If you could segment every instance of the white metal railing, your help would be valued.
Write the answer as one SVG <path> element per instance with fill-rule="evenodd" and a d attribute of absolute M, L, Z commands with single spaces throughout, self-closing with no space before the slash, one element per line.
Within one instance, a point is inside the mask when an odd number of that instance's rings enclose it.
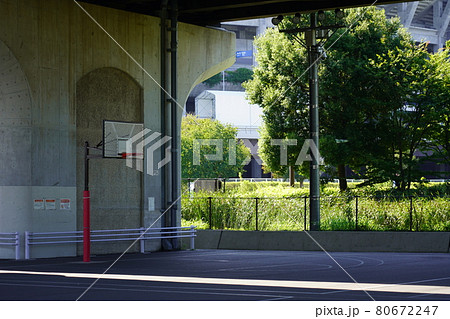
<path fill-rule="evenodd" d="M 90 241 L 95 242 L 139 241 L 140 245 L 140 252 L 145 253 L 145 240 L 179 238 L 190 238 L 190 242 L 189 246 L 192 251 L 195 247 L 196 230 L 194 225 L 189 227 L 175 227 L 153 228 L 147 229 L 143 227 L 135 229 L 124 229 L 102 230 L 91 230 L 90 235 Z M 31 246 L 38 245 L 66 244 L 71 243 L 83 243 L 83 231 L 61 232 L 26 232 L 25 234 L 25 259 L 30 259 L 31 250 Z"/>
<path fill-rule="evenodd" d="M 20 241 L 20 236 L 18 232 L 13 232 L 9 233 L 0 233 L 0 245 L 3 246 L 15 246 L 15 258 L 16 260 L 20 259 L 19 251 Z"/>
<path fill-rule="evenodd" d="M 268 177 L 270 178 L 230 178 L 226 179 L 226 182 L 239 182 L 243 181 L 256 182 L 282 182 L 287 180 L 288 179 L 278 178 L 272 178 Z"/>

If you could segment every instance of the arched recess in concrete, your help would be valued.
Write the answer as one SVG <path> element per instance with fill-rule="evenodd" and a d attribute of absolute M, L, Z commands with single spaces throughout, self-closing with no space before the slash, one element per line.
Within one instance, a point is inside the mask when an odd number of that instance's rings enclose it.
<path fill-rule="evenodd" d="M 77 151 L 77 229 L 82 230 L 83 215 L 82 192 L 84 188 L 84 144 L 87 140 L 91 146 L 97 145 L 102 139 L 102 124 L 105 119 L 109 120 L 133 122 L 143 122 L 143 91 L 141 87 L 130 75 L 116 68 L 107 67 L 94 70 L 85 75 L 76 84 L 76 129 Z M 142 177 L 140 172 L 126 166 L 125 161 L 120 159 L 100 159 L 90 159 L 90 178 L 89 183 L 91 194 L 91 230 L 104 229 L 137 228 L 142 225 Z M 101 253 L 122 252 L 129 243 L 122 242 L 121 244 L 113 244 L 93 245 L 92 253 Z M 95 155 L 95 150 L 90 152 Z"/>

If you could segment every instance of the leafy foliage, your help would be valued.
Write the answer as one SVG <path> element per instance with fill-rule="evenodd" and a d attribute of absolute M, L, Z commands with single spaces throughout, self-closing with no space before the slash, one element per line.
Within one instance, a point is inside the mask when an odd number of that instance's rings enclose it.
<path fill-rule="evenodd" d="M 435 65 L 437 77 L 434 78 L 436 85 L 432 97 L 436 106 L 434 109 L 434 114 L 436 118 L 435 123 L 431 129 L 431 133 L 427 139 L 422 141 L 421 148 L 430 159 L 442 165 L 450 165 L 450 41 L 448 41 L 445 48 L 441 50 L 436 54 L 430 56 L 430 63 Z M 441 172 L 441 174 L 447 174 L 450 172 Z"/>
<path fill-rule="evenodd" d="M 218 73 L 208 79 L 202 82 L 204 83 L 210 87 L 212 87 L 218 84 L 222 81 L 223 75 L 222 77 L 222 73 Z"/>
<path fill-rule="evenodd" d="M 427 51 L 425 43 L 419 46 L 411 44 L 401 49 L 397 48 L 379 56 L 371 62 L 374 66 L 373 77 L 391 89 L 389 96 L 378 98 L 388 107 L 385 113 L 379 115 L 378 121 L 380 128 L 378 133 L 381 150 L 372 156 L 368 161 L 372 176 L 376 179 L 392 180 L 401 189 L 409 188 L 412 180 L 416 180 L 421 177 L 421 173 L 418 169 L 418 162 L 415 156 L 416 151 L 423 141 L 429 137 L 432 130 L 437 124 L 436 112 L 437 104 L 434 96 L 437 89 L 437 65 L 429 59 L 430 55 Z"/>
<path fill-rule="evenodd" d="M 439 157 L 443 162 L 448 161 L 449 139 L 449 56 L 448 49 L 434 55 L 427 52 L 426 44 L 416 46 L 411 37 L 401 25 L 398 19 L 386 19 L 383 11 L 372 7 L 347 10 L 346 24 L 352 27 L 348 30 L 341 29 L 330 38 L 326 48 L 328 57 L 320 66 L 320 95 L 321 153 L 327 164 L 337 167 L 339 178 L 345 181 L 345 165 L 359 171 L 362 167 L 369 184 L 392 181 L 402 190 L 410 188 L 412 181 L 420 179 L 423 173 L 419 169 L 416 151 L 421 147 L 432 152 L 435 159 Z M 288 165 L 293 165 L 305 138 L 309 135 L 308 103 L 307 54 L 304 48 L 289 41 L 291 36 L 280 33 L 276 30 L 270 30 L 256 40 L 258 66 L 255 70 L 253 79 L 244 84 L 250 102 L 262 106 L 265 123 L 261 131 L 260 154 L 266 165 L 266 170 L 284 175 Z M 297 147 L 289 146 L 287 166 L 280 163 L 280 147 L 272 145 L 270 139 L 297 139 Z M 305 26 L 309 23 L 304 16 L 300 23 Z M 287 28 L 293 23 L 288 19 L 283 27 Z M 341 190 L 347 189 L 343 183 Z"/>
<path fill-rule="evenodd" d="M 320 82 L 321 120 L 323 132 L 321 140 L 321 151 L 327 163 L 341 168 L 341 178 L 345 179 L 345 172 L 343 168 L 346 164 L 356 170 L 370 163 L 371 155 L 380 155 L 384 153 L 379 142 L 381 133 L 387 132 L 383 122 L 379 122 L 380 114 L 388 114 L 392 100 L 386 102 L 386 97 L 391 97 L 395 93 L 396 87 L 385 83 L 382 79 L 374 76 L 374 67 L 371 61 L 379 56 L 398 48 L 402 49 L 409 45 L 411 38 L 401 27 L 398 19 L 387 20 L 383 12 L 374 8 L 349 10 L 346 19 L 346 24 L 350 25 L 357 21 L 350 30 L 340 30 L 336 35 L 337 39 L 331 39 L 333 46 L 328 49 L 328 57 L 323 63 Z M 390 61 L 385 62 L 390 66 Z"/>
<path fill-rule="evenodd" d="M 182 119 L 181 130 L 181 148 L 182 178 L 216 178 L 220 177 L 225 178 L 238 176 L 239 173 L 243 171 L 243 163 L 246 158 L 250 156 L 250 152 L 246 146 L 236 139 L 237 129 L 228 124 L 223 124 L 216 120 L 206 119 L 199 119 L 189 115 Z M 194 142 L 201 140 L 220 140 L 223 147 L 222 160 L 207 160 L 205 154 L 215 154 L 221 150 L 217 150 L 215 145 L 202 145 L 200 148 L 200 163 L 198 166 L 194 161 Z M 230 152 L 236 152 L 236 160 L 234 165 L 230 165 Z M 237 146 L 234 151 L 233 143 Z M 231 146 L 230 150 L 230 141 L 232 141 Z"/>
<path fill-rule="evenodd" d="M 288 166 L 294 165 L 305 139 L 308 138 L 308 110 L 307 106 L 308 96 L 307 78 L 304 72 L 307 62 L 305 49 L 294 44 L 276 30 L 267 30 L 264 35 L 256 39 L 254 43 L 258 51 L 256 59 L 258 64 L 254 70 L 253 79 L 243 84 L 249 99 L 253 103 L 263 108 L 264 125 L 261 131 L 260 154 L 267 170 L 279 175 L 285 174 Z M 278 139 L 282 140 L 291 139 L 297 140 L 297 146 L 288 146 L 287 165 L 280 162 L 280 146 L 272 145 L 271 139 Z M 301 79 L 293 86 L 294 79 Z"/>
<path fill-rule="evenodd" d="M 241 84 L 246 81 L 251 79 L 254 72 L 250 69 L 244 68 L 239 68 L 234 71 L 226 71 L 226 80 L 229 82 L 236 84 Z"/>
<path fill-rule="evenodd" d="M 225 81 L 235 84 L 241 84 L 246 81 L 251 79 L 254 72 L 250 69 L 244 68 L 239 68 L 233 71 L 225 71 Z M 203 82 L 205 84 L 210 87 L 212 87 L 222 82 L 223 80 L 224 75 L 222 73 L 218 73 Z"/>

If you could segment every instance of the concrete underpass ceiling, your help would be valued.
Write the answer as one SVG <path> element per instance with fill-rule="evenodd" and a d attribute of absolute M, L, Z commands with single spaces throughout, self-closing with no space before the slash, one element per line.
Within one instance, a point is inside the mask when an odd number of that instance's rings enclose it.
<path fill-rule="evenodd" d="M 319 10 L 328 10 L 338 8 L 347 8 L 373 5 L 376 0 L 343 0 L 339 1 L 333 0 L 179 0 L 179 21 L 203 26 L 208 25 L 216 25 L 221 22 L 239 20 L 267 17 L 283 14 L 307 13 Z M 154 16 L 159 16 L 159 11 L 161 6 L 162 0 L 84 0 L 80 1 L 118 9 Z M 379 0 L 374 4 L 379 5 L 402 2 L 408 2 L 408 0 Z"/>

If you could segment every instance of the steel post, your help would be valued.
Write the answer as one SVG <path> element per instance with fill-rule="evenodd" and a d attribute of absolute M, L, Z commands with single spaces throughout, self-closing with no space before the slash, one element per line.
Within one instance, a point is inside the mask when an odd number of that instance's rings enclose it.
<path fill-rule="evenodd" d="M 19 232 L 15 232 L 15 259 L 18 260 L 20 259 L 20 236 Z"/>
<path fill-rule="evenodd" d="M 143 255 L 145 252 L 145 229 L 143 226 L 140 230 L 140 251 Z"/>
<path fill-rule="evenodd" d="M 190 227 L 191 231 L 190 246 L 190 250 L 195 250 L 195 226 L 192 226 Z"/>
<path fill-rule="evenodd" d="M 171 146 L 172 153 L 171 160 L 171 200 L 172 206 L 170 214 L 170 227 L 177 227 L 177 214 L 178 208 L 182 205 L 178 205 L 179 190 L 178 179 L 179 169 L 178 165 L 179 161 L 178 146 L 178 116 L 177 93 L 177 82 L 178 78 L 177 69 L 177 49 L 178 45 L 177 40 L 178 32 L 177 34 L 178 24 L 178 0 L 170 0 L 171 20 L 170 30 L 171 34 L 170 50 L 171 56 L 170 68 L 171 72 L 171 113 L 171 137 L 172 135 Z M 172 241 L 173 249 L 179 249 L 178 239 L 174 238 Z"/>
<path fill-rule="evenodd" d="M 83 262 L 90 262 L 90 202 L 89 179 L 89 144 L 86 140 L 85 145 L 85 161 L 84 159 L 85 167 L 85 185 L 83 193 Z"/>
<path fill-rule="evenodd" d="M 212 197 L 208 197 L 209 205 L 209 229 L 212 229 Z"/>
<path fill-rule="evenodd" d="M 166 110 L 167 104 L 166 105 L 167 93 L 167 44 L 167 12 L 168 0 L 163 0 L 161 4 L 160 17 L 160 88 L 161 86 L 160 95 L 160 128 L 162 136 L 167 136 L 166 127 L 167 114 Z M 161 195 L 161 212 L 165 212 L 167 205 L 167 182 L 166 169 L 162 168 L 160 171 Z M 165 214 L 162 218 L 162 225 L 167 227 L 167 219 Z M 161 146 L 161 159 L 165 158 L 165 148 Z"/>
<path fill-rule="evenodd" d="M 304 199 L 304 231 L 308 230 L 307 229 L 307 196 L 305 196 Z"/>
<path fill-rule="evenodd" d="M 83 261 L 86 262 L 90 262 L 90 193 L 88 190 L 83 192 Z"/>
<path fill-rule="evenodd" d="M 255 198 L 255 224 L 256 231 L 258 231 L 258 202 L 259 198 Z"/>
<path fill-rule="evenodd" d="M 319 151 L 319 126 L 318 75 L 318 66 L 320 55 L 320 46 L 317 44 L 316 35 L 317 20 L 316 13 L 311 13 L 310 16 L 311 31 L 309 36 L 308 51 L 310 69 L 309 74 L 310 102 L 309 100 L 310 118 L 310 138 L 314 143 Z M 310 230 L 316 231 L 320 229 L 320 191 L 319 168 L 319 159 L 312 155 L 312 160 L 310 163 Z"/>
<path fill-rule="evenodd" d="M 413 225 L 413 198 L 414 197 L 410 196 L 410 207 L 409 214 L 410 220 L 409 231 L 412 231 Z"/>
<path fill-rule="evenodd" d="M 30 238 L 32 234 L 31 232 L 25 231 L 25 258 L 26 260 L 30 259 Z"/>

